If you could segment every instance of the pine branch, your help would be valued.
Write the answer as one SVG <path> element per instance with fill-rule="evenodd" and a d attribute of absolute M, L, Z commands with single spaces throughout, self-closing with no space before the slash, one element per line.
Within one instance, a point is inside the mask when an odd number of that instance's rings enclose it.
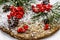
<path fill-rule="evenodd" d="M 58 21 L 60 18 L 60 14 L 55 12 L 56 11 L 51 10 L 53 14 L 54 15 L 49 18 L 50 23 L 52 23 L 54 19 Z"/>
<path fill-rule="evenodd" d="M 24 3 L 25 5 L 28 4 L 29 0 L 11 0 L 17 7 L 17 5 L 20 6 L 24 6 Z"/>
<path fill-rule="evenodd" d="M 9 1 L 10 0 L 0 0 L 0 4 L 2 4 Z"/>
<path fill-rule="evenodd" d="M 42 15 L 42 13 L 38 13 L 38 14 L 32 17 L 32 19 L 38 18 L 38 17 Z"/>
<path fill-rule="evenodd" d="M 42 16 L 44 20 L 45 15 L 48 19 L 47 13 L 41 13 L 41 12 L 37 14 L 32 17 L 32 19 L 37 19 L 38 20 L 40 16 Z"/>
<path fill-rule="evenodd" d="M 30 10 L 30 5 L 31 7 L 30 0 L 11 0 L 14 6 L 20 6 L 24 7 L 25 11 L 28 10 Z"/>
<path fill-rule="evenodd" d="M 60 11 L 59 13 L 60 7 L 59 9 L 60 6 L 58 2 L 56 2 L 53 6 L 52 10 L 51 10 L 53 14 L 49 19 L 50 23 L 52 23 L 54 19 L 58 21 L 60 18 L 60 13 L 59 15 Z"/>

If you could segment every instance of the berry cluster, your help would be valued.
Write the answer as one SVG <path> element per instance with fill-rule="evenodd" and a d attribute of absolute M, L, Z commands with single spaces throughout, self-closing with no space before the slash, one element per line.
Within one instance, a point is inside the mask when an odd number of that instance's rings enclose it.
<path fill-rule="evenodd" d="M 37 13 L 41 12 L 50 11 L 52 7 L 52 5 L 48 4 L 36 4 L 36 6 L 32 5 L 32 8 L 33 12 Z"/>
<path fill-rule="evenodd" d="M 21 19 L 23 17 L 24 13 L 23 7 L 20 6 L 18 7 L 11 6 L 10 9 L 11 10 L 10 15 L 7 15 L 8 19 L 12 19 L 10 18 L 14 17 L 18 19 Z"/>
<path fill-rule="evenodd" d="M 45 24 L 44 30 L 48 30 L 49 28 L 49 24 Z"/>
<path fill-rule="evenodd" d="M 27 29 L 28 31 L 28 25 L 24 25 L 23 28 L 18 28 L 17 32 L 20 33 L 26 32 Z"/>
<path fill-rule="evenodd" d="M 18 25 L 19 21 L 19 19 L 21 19 L 23 17 L 24 13 L 23 7 L 19 6 L 19 7 L 10 6 L 10 11 L 11 11 L 9 15 L 7 15 L 9 26 L 10 27 L 16 27 Z"/>
<path fill-rule="evenodd" d="M 44 19 L 44 23 L 45 25 L 44 30 L 48 30 L 49 28 L 49 19 Z"/>

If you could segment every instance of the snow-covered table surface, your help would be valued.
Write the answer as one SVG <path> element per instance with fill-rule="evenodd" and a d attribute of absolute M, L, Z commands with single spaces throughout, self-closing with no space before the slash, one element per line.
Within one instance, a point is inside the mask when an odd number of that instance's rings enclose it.
<path fill-rule="evenodd" d="M 3 32 L 0 30 L 0 40 L 18 40 L 16 39 L 15 39 L 11 37 L 7 34 Z M 47 38 L 43 39 L 40 40 L 60 40 L 60 30 L 58 31 L 53 35 Z M 50 0 L 50 3 L 53 4 L 58 1 L 60 1 L 60 0 Z M 0 8 L 0 10 L 1 10 L 1 9 Z"/>

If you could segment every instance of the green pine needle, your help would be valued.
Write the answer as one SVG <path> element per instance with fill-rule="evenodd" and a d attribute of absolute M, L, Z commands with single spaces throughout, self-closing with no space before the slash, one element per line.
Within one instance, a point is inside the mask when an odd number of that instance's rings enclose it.
<path fill-rule="evenodd" d="M 0 5 L 4 3 L 10 1 L 8 0 L 0 0 Z"/>

